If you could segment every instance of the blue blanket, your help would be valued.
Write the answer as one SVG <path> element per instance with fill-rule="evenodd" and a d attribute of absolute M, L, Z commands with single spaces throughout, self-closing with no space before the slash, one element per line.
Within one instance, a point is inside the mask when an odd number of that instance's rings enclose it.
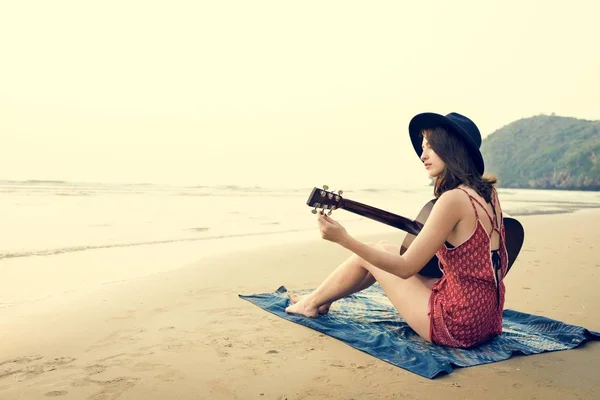
<path fill-rule="evenodd" d="M 335 302 L 331 307 L 329 314 L 312 319 L 284 313 L 290 301 L 286 288 L 282 286 L 272 293 L 239 296 L 244 299 L 271 313 L 290 321 L 300 324 L 338 339 L 353 347 L 392 364 L 431 379 L 442 373 L 452 373 L 452 366 L 465 367 L 500 361 L 510 358 L 514 353 L 527 355 L 574 348 L 589 340 L 600 340 L 600 333 L 540 316 L 532 315 L 505 309 L 503 316 L 503 333 L 489 342 L 472 349 L 459 349 L 434 345 L 421 339 L 403 320 L 384 294 L 380 286 L 376 284 L 370 288 Z M 301 294 L 311 292 L 305 290 L 294 293 Z"/>

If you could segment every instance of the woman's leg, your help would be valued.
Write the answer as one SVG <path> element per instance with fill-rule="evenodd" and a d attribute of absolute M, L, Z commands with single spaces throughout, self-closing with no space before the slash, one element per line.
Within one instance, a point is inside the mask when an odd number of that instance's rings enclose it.
<path fill-rule="evenodd" d="M 367 271 L 364 278 L 354 287 L 349 289 L 347 293 L 344 297 L 349 295 L 360 291 L 365 289 L 369 287 L 376 282 L 374 277 Z M 299 296 L 292 293 L 288 295 L 293 305 L 308 296 L 308 295 Z M 330 306 L 332 302 L 329 302 L 319 306 L 318 311 L 319 314 L 327 314 L 329 310 Z M 351 263 L 352 258 L 357 256 L 351 256 L 336 269 L 330 276 L 337 273 L 337 269 L 338 270 L 342 268 L 347 268 L 348 264 Z M 377 243 L 369 242 L 365 243 L 373 247 L 379 246 L 382 242 Z"/>
<path fill-rule="evenodd" d="M 367 273 L 365 277 L 362 282 L 360 282 L 357 286 L 350 290 L 346 296 L 353 294 L 363 290 L 369 287 L 376 282 L 375 278 L 370 274 L 372 273 Z M 327 314 L 332 303 L 327 303 L 322 305 L 318 309 L 319 314 Z M 303 299 L 306 295 L 302 296 L 298 296 L 290 292 L 289 297 L 293 305 L 294 304 Z"/>
<path fill-rule="evenodd" d="M 295 303 L 285 309 L 286 312 L 291 313 L 301 314 L 308 317 L 316 317 L 321 306 L 327 307 L 333 302 L 355 292 L 363 284 L 368 281 L 369 272 L 361 266 L 363 260 L 359 257 L 353 254 L 335 269 L 325 280 L 321 285 L 311 293 L 298 299 Z"/>
<path fill-rule="evenodd" d="M 411 328 L 420 336 L 427 341 L 431 341 L 430 330 L 429 302 L 432 291 L 432 286 L 440 279 L 434 278 L 427 278 L 417 274 L 407 279 L 403 279 L 386 271 L 380 269 L 370 264 L 365 263 L 365 267 L 370 271 L 380 285 L 391 302 Z M 389 245 L 384 245 L 388 251 L 392 248 L 396 251 L 399 251 L 399 246 Z"/>
<path fill-rule="evenodd" d="M 343 263 L 314 291 L 286 309 L 286 312 L 300 314 L 309 317 L 317 317 L 319 307 L 330 303 L 355 292 L 364 282 L 369 273 L 381 286 L 392 303 L 409 325 L 424 339 L 429 340 L 429 299 L 431 292 L 431 288 L 438 279 L 429 279 L 416 275 L 408 279 L 404 279 L 375 267 L 356 255 L 353 255 Z M 377 247 L 390 252 L 399 252 L 399 247 L 388 243 L 378 243 Z"/>

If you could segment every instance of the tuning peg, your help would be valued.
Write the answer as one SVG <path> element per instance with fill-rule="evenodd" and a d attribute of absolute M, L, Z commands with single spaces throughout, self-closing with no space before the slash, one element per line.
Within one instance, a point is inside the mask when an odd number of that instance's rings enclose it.
<path fill-rule="evenodd" d="M 316 207 L 312 210 L 310 211 L 314 214 L 316 214 L 318 212 L 317 209 L 317 207 Z"/>
<path fill-rule="evenodd" d="M 329 190 L 329 189 L 328 185 L 323 185 L 323 189 L 325 190 Z"/>
<path fill-rule="evenodd" d="M 340 189 L 338 192 L 339 195 L 342 195 L 343 193 L 342 189 L 341 191 Z"/>
<path fill-rule="evenodd" d="M 330 209 L 327 213 L 327 214 L 329 217 L 332 213 L 332 209 Z"/>

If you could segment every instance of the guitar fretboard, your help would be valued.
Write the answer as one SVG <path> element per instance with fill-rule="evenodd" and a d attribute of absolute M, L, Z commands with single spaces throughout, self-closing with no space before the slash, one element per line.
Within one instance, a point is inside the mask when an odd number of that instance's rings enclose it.
<path fill-rule="evenodd" d="M 347 199 L 344 199 L 342 203 L 342 208 L 354 213 L 388 225 L 402 230 L 411 234 L 416 235 L 419 233 L 423 226 L 421 223 L 371 206 Z"/>

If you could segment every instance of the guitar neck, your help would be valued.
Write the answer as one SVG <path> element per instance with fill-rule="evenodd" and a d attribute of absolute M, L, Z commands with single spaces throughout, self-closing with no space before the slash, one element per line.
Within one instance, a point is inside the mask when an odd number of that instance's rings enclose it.
<path fill-rule="evenodd" d="M 371 206 L 347 199 L 344 199 L 341 208 L 351 212 L 405 231 L 406 232 L 415 235 L 419 233 L 423 226 L 421 223 Z"/>

